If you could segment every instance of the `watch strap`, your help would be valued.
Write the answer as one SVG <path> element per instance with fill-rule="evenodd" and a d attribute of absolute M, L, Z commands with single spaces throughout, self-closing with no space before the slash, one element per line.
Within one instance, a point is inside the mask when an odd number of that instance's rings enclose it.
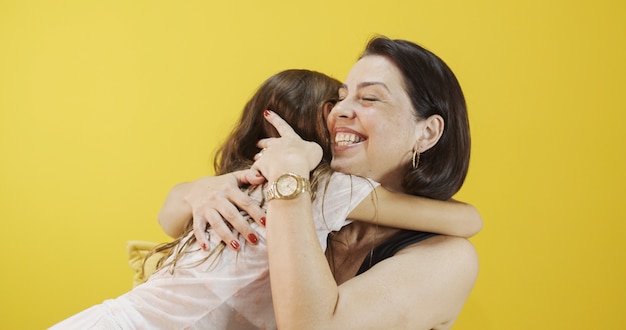
<path fill-rule="evenodd" d="M 305 192 L 311 193 L 311 191 L 309 179 L 293 173 L 285 173 L 280 176 L 274 181 L 270 183 L 266 191 L 266 200 L 269 201 L 276 199 L 291 199 L 295 198 L 301 194 Z M 283 194 L 279 191 L 278 187 L 279 181 L 289 179 L 289 177 L 296 181 L 296 189 L 292 193 L 288 194 Z"/>

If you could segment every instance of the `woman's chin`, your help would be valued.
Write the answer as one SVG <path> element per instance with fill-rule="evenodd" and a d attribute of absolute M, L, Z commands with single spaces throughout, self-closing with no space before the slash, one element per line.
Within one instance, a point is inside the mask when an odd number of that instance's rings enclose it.
<path fill-rule="evenodd" d="M 331 169 L 338 172 L 347 173 L 351 173 L 347 171 L 350 169 L 348 165 L 347 167 L 346 161 L 344 158 L 340 157 L 334 157 L 331 161 Z"/>
<path fill-rule="evenodd" d="M 355 160 L 344 157 L 335 157 L 331 162 L 331 168 L 335 171 L 345 173 L 347 174 L 362 175 L 360 168 Z"/>

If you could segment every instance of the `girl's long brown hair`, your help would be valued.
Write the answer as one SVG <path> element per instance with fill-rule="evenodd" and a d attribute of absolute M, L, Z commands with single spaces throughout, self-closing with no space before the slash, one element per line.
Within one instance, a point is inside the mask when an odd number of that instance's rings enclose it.
<path fill-rule="evenodd" d="M 260 87 L 244 107 L 241 118 L 229 136 L 216 153 L 214 160 L 215 171 L 219 175 L 250 167 L 253 162 L 253 156 L 260 151 L 255 144 L 262 138 L 279 136 L 276 130 L 264 119 L 263 112 L 267 109 L 274 111 L 287 121 L 302 139 L 318 143 L 323 148 L 323 157 L 321 163 L 313 172 L 311 176 L 312 191 L 315 192 L 321 178 L 330 175 L 331 171 L 329 166 L 331 158 L 329 134 L 326 128 L 324 109 L 334 105 L 341 82 L 335 79 L 318 72 L 299 69 L 292 69 L 280 72 L 267 79 Z M 162 244 L 153 249 L 144 260 L 144 266 L 146 261 L 153 253 L 166 252 L 157 265 L 157 269 L 171 266 L 172 273 L 177 262 L 184 253 L 190 251 L 196 240 L 193 234 L 187 240 L 183 240 L 192 230 L 193 222 L 191 218 L 186 225 L 184 233 L 172 242 Z M 222 251 L 225 245 L 223 242 L 206 257 L 198 263 L 204 262 L 213 255 Z M 174 256 L 168 263 L 163 263 L 172 253 Z M 173 248 L 180 244 L 178 248 Z"/>

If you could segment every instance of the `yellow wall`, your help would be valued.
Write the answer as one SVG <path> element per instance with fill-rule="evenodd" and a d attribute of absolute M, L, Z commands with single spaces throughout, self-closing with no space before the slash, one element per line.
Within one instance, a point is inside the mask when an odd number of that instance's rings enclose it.
<path fill-rule="evenodd" d="M 626 87 L 626 6 L 623 1 L 516 1 L 515 5 L 500 1 L 308 1 L 302 4 L 282 0 L 252 1 L 246 5 L 228 1 L 0 1 L 0 250 L 3 254 L 0 276 L 0 326 L 9 329 L 41 329 L 78 311 L 129 290 L 132 276 L 126 260 L 125 241 L 133 239 L 166 240 L 154 219 L 171 185 L 211 173 L 210 159 L 216 145 L 225 137 L 243 104 L 259 83 L 271 74 L 287 68 L 310 68 L 343 79 L 368 38 L 376 33 L 419 42 L 443 57 L 458 75 L 469 103 L 474 146 L 469 177 L 458 198 L 475 204 L 483 214 L 486 228 L 473 240 L 479 252 L 482 266 L 480 278 L 455 328 L 466 329 L 618 329 L 626 325 L 626 210 L 624 200 L 626 159 L 626 107 L 622 96 Z"/>

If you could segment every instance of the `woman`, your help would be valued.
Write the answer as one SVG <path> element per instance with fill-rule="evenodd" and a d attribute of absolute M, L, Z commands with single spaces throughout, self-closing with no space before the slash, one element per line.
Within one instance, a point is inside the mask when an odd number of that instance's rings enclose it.
<path fill-rule="evenodd" d="M 270 200 L 267 209 L 267 239 L 273 301 L 278 327 L 286 329 L 344 329 L 348 328 L 447 329 L 451 327 L 473 287 L 478 271 L 478 261 L 473 246 L 465 239 L 448 236 L 425 237 L 420 234 L 358 222 L 345 226 L 329 240 L 328 258 L 320 248 L 312 229 L 311 200 L 304 192 L 292 200 Z M 442 60 L 422 47 L 410 42 L 379 37 L 371 40 L 359 61 L 353 66 L 340 93 L 340 100 L 328 116 L 328 128 L 334 143 L 332 169 L 371 178 L 388 189 L 444 200 L 449 199 L 461 187 L 468 169 L 470 146 L 468 118 L 461 89 L 453 73 Z M 254 165 L 271 184 L 286 172 L 295 173 L 304 178 L 317 163 L 315 147 L 299 138 L 280 118 L 270 113 L 267 119 L 278 128 L 282 138 L 260 140 L 258 146 L 265 150 Z M 213 193 L 212 205 L 202 207 L 204 218 L 195 221 L 214 221 L 220 213 L 234 223 L 238 220 L 228 218 L 229 201 L 247 201 L 233 187 Z M 244 202 L 240 206 L 246 210 L 250 203 Z"/>
<path fill-rule="evenodd" d="M 238 251 L 228 250 L 222 251 L 219 238 L 213 236 L 204 251 L 192 247 L 193 233 L 187 233 L 173 243 L 174 253 L 166 262 L 164 267 L 144 284 L 121 296 L 91 308 L 57 325 L 56 328 L 79 328 L 84 329 L 100 326 L 111 328 L 226 328 L 235 326 L 240 329 L 247 328 L 275 328 L 267 274 L 268 268 L 262 227 L 254 226 L 258 236 L 247 237 L 257 243 L 242 246 L 230 245 Z M 245 107 L 241 121 L 221 150 L 220 168 L 232 170 L 249 167 L 257 150 L 254 142 L 262 137 L 277 136 L 263 119 L 263 109 L 269 107 L 281 113 L 293 125 L 298 128 L 298 134 L 315 141 L 327 141 L 327 136 L 322 119 L 323 110 L 329 111 L 335 101 L 340 82 L 319 73 L 306 70 L 287 70 L 270 77 L 259 89 Z M 333 197 L 343 201 L 339 203 L 328 200 L 324 210 L 321 206 L 316 209 L 326 213 L 315 213 L 317 231 L 321 242 L 325 243 L 327 232 L 341 228 L 347 215 L 376 187 L 376 183 L 360 178 L 336 174 L 331 175 L 325 166 L 320 166 L 315 172 L 314 176 L 320 184 L 313 183 L 311 192 L 330 190 L 324 197 Z M 252 187 L 245 191 L 259 202 L 264 199 L 260 189 Z M 363 220 L 375 220 L 384 224 L 385 217 L 383 213 L 378 220 L 371 216 Z M 345 206 L 343 202 L 350 199 L 352 203 Z M 316 199 L 317 204 L 324 199 Z"/>

